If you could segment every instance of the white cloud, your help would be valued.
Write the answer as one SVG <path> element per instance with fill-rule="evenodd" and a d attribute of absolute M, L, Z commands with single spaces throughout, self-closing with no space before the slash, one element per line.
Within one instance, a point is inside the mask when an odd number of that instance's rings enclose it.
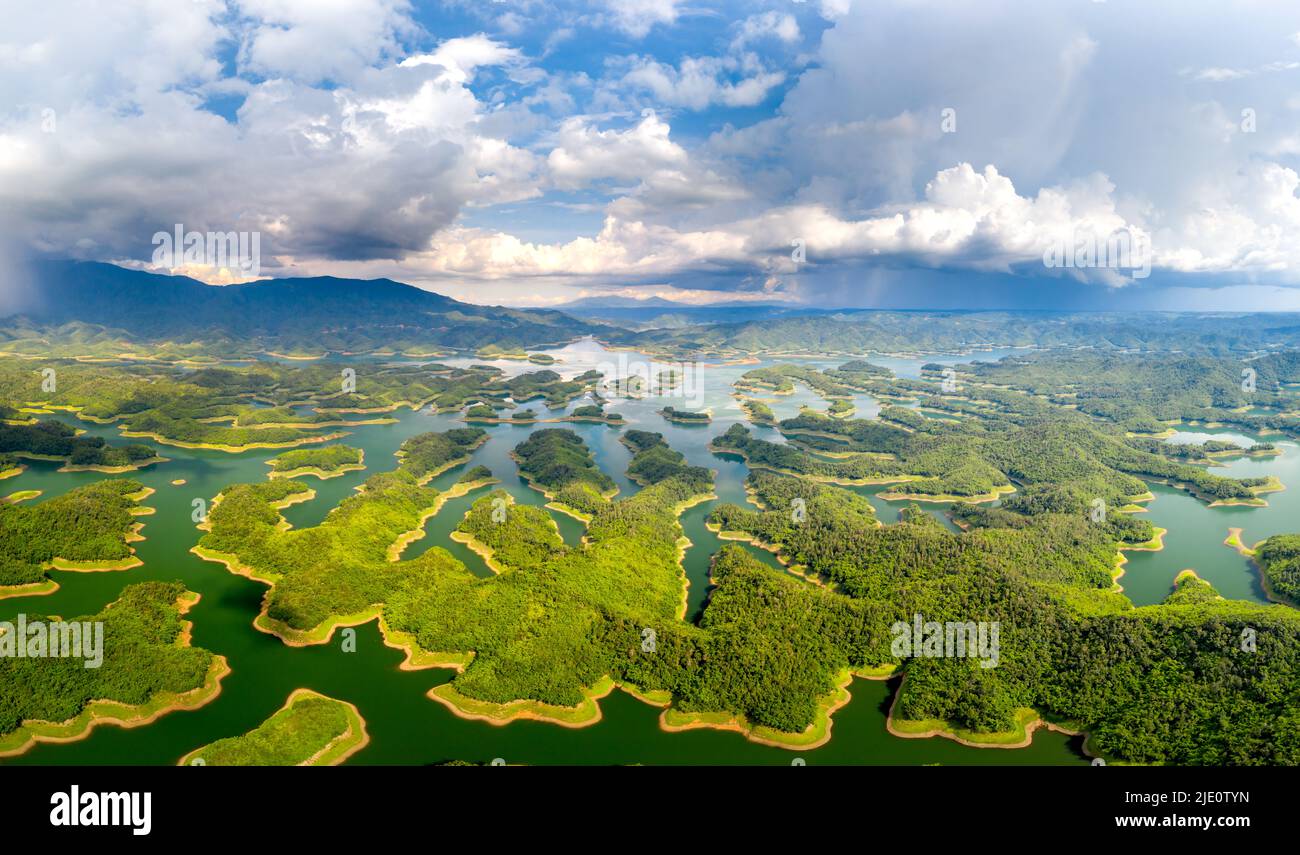
<path fill-rule="evenodd" d="M 604 0 L 599 5 L 606 7 L 615 26 L 633 37 L 640 38 L 646 36 L 655 24 L 673 24 L 678 18 L 681 0 Z"/>
<path fill-rule="evenodd" d="M 638 124 L 626 130 L 599 130 L 586 117 L 571 117 L 563 122 L 557 135 L 557 144 L 548 155 L 547 162 L 556 186 L 567 189 L 577 189 L 600 179 L 633 180 L 661 169 L 673 169 L 685 166 L 688 160 L 686 151 L 670 139 L 670 127 L 652 111 L 647 111 Z"/>
<path fill-rule="evenodd" d="M 649 95 L 656 103 L 701 111 L 715 104 L 730 107 L 751 107 L 762 102 L 773 88 L 782 84 L 786 78 L 783 72 L 766 70 L 753 54 L 739 56 L 709 57 L 686 57 L 675 67 L 647 57 L 633 57 L 627 71 L 612 84 L 611 88 Z"/>
<path fill-rule="evenodd" d="M 729 19 L 705 17 L 709 6 L 668 0 L 514 0 L 474 11 L 492 35 L 449 32 L 436 44 L 412 22 L 407 0 L 231 0 L 234 15 L 218 0 L 118 4 L 52 0 L 15 9 L 0 36 L 0 201 L 7 232 L 49 253 L 99 258 L 146 258 L 152 232 L 180 221 L 193 228 L 262 229 L 266 270 L 398 271 L 417 281 L 537 279 L 598 284 L 620 276 L 663 284 L 670 277 L 740 275 L 775 283 L 788 274 L 790 240 L 806 239 L 813 273 L 839 264 L 1025 271 L 1063 234 L 1109 235 L 1120 228 L 1151 237 L 1156 267 L 1188 276 L 1229 273 L 1300 283 L 1300 101 L 1294 97 L 1298 12 L 1220 17 L 1170 0 L 1152 0 L 1119 17 L 1094 8 L 1002 0 L 973 5 L 931 0 L 821 0 L 810 9 L 751 3 Z M 611 55 L 592 36 L 623 46 L 626 40 L 602 26 L 646 41 L 633 56 Z M 215 95 L 244 99 L 233 122 L 205 109 Z M 955 134 L 940 128 L 946 108 L 955 109 Z M 1179 29 L 1159 26 L 1174 13 L 1189 16 Z M 1105 270 L 1081 277 L 1115 284 Z M 1258 119 L 1246 133 L 1241 110 Z"/>
<path fill-rule="evenodd" d="M 247 25 L 243 38 L 242 54 L 247 67 L 268 76 L 285 76 L 311 83 L 328 79 L 346 79 L 383 58 L 400 53 L 399 37 L 414 30 L 408 0 L 237 0 L 239 12 L 245 17 Z"/>
<path fill-rule="evenodd" d="M 732 43 L 733 50 L 738 50 L 748 44 L 770 36 L 788 44 L 798 42 L 802 35 L 796 19 L 791 15 L 770 10 L 763 13 L 751 15 L 738 25 L 738 31 Z"/>
<path fill-rule="evenodd" d="M 328 88 L 307 82 L 319 72 L 304 65 L 277 68 L 284 77 L 216 79 L 223 28 L 180 4 L 160 2 L 115 8 L 87 5 L 73 24 L 57 26 L 45 6 L 15 17 L 0 49 L 0 93 L 22 92 L 13 108 L 0 110 L 0 208 L 14 213 L 13 232 L 46 253 L 104 259 L 149 258 L 151 234 L 179 222 L 194 230 L 262 230 L 263 269 L 272 273 L 301 259 L 394 258 L 424 247 L 468 206 L 521 200 L 538 196 L 542 158 L 485 129 L 488 109 L 466 86 L 474 71 L 483 65 L 521 62 L 516 51 L 479 36 L 448 40 L 431 53 L 434 62 L 357 67 L 345 57 L 329 72 L 349 75 Z M 320 48 L 351 45 L 355 62 L 387 52 L 393 27 L 373 25 L 342 36 L 344 14 L 327 2 L 314 12 L 300 4 L 268 1 L 240 7 L 297 23 Z M 246 96 L 234 123 L 202 108 L 206 92 L 237 92 Z M 9 34 L 22 43 L 46 45 L 37 52 L 10 50 Z M 167 49 L 147 64 L 141 46 L 155 43 Z M 270 71 L 268 52 L 253 62 L 259 71 Z M 47 133 L 42 110 L 55 117 Z"/>
<path fill-rule="evenodd" d="M 1140 226 L 1128 222 L 1115 210 L 1111 185 L 1100 175 L 1068 187 L 1045 188 L 1032 198 L 1019 195 L 1010 180 L 990 166 L 978 172 L 966 163 L 939 172 L 926 187 L 924 202 L 881 211 L 861 219 L 846 219 L 822 205 L 791 205 L 704 229 L 687 231 L 610 214 L 595 238 L 579 238 L 563 244 L 532 244 L 505 233 L 455 229 L 444 234 L 436 252 L 421 260 L 422 268 L 440 273 L 498 278 L 562 275 L 651 276 L 705 269 L 749 269 L 787 275 L 797 270 L 790 256 L 792 241 L 803 240 L 810 264 L 821 265 L 848 260 L 888 260 L 901 265 L 934 266 L 952 265 L 981 271 L 1007 271 L 1025 263 L 1041 265 L 1045 250 L 1063 240 L 1092 235 L 1103 243 L 1116 231 L 1129 229 L 1146 237 Z M 1106 283 L 1115 281 L 1109 270 L 1081 272 Z"/>
<path fill-rule="evenodd" d="M 472 79 L 476 68 L 489 66 L 513 65 L 522 61 L 522 53 L 481 33 L 473 36 L 449 39 L 441 43 L 434 52 L 409 57 L 401 61 L 400 66 L 407 67 L 433 65 L 445 68 L 449 80 L 463 85 Z"/>

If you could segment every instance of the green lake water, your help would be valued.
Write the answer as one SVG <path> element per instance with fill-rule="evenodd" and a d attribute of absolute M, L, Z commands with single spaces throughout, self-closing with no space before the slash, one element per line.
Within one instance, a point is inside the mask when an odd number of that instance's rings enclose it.
<path fill-rule="evenodd" d="M 82 742 L 40 745 L 6 764 L 169 764 L 204 743 L 251 730 L 281 706 L 291 691 L 303 686 L 358 705 L 372 742 L 348 761 L 354 764 L 421 764 L 456 759 L 532 764 L 788 764 L 798 756 L 810 764 L 1086 764 L 1078 739 L 1041 730 L 1027 749 L 975 749 L 942 738 L 902 739 L 887 734 L 885 721 L 893 683 L 857 679 L 851 686 L 852 701 L 834 714 L 833 739 L 818 750 L 799 752 L 758 745 L 736 733 L 711 730 L 667 734 L 657 726 L 658 710 L 617 691 L 600 702 L 604 718 L 594 726 L 572 729 L 526 720 L 500 726 L 460 719 L 424 693 L 453 676 L 446 670 L 401 671 L 402 652 L 384 646 L 375 622 L 357 628 L 357 652 L 343 653 L 339 635 L 329 644 L 294 649 L 252 627 L 266 587 L 189 553 L 201 535 L 190 518 L 194 498 L 209 500 L 229 484 L 264 480 L 275 449 L 233 454 L 156 446 L 169 461 L 129 475 L 158 491 L 145 502 L 158 512 L 143 518 L 145 540 L 135 545 L 144 566 L 121 572 L 51 573 L 61 586 L 54 595 L 0 600 L 0 620 L 12 620 L 18 613 L 72 616 L 94 613 L 133 581 L 179 579 L 203 597 L 190 613 L 195 644 L 226 656 L 232 669 L 217 700 L 195 711 L 171 713 L 134 730 L 102 725 Z M 1170 530 L 1163 553 L 1131 553 L 1123 585 L 1136 604 L 1157 602 L 1166 595 L 1178 570 L 1192 566 L 1226 596 L 1264 601 L 1251 563 L 1221 544 L 1230 526 L 1243 527 L 1247 544 L 1300 526 L 1300 491 L 1269 494 L 1269 508 L 1211 508 L 1176 489 L 1154 486 L 1157 499 L 1148 505 L 1151 521 Z M 691 461 L 715 469 L 718 501 L 743 503 L 747 469 L 740 459 L 707 451 L 709 439 L 745 417 L 731 394 L 733 381 L 755 365 L 705 367 L 699 399 L 673 397 L 611 402 L 607 409 L 624 414 L 628 427 L 660 432 Z M 365 449 L 366 470 L 323 481 L 306 477 L 318 496 L 284 512 L 295 528 L 316 525 L 367 476 L 396 466 L 394 453 L 407 436 L 464 425 L 455 415 L 401 410 L 394 424 L 352 428 L 343 442 Z M 449 488 L 469 466 L 487 465 L 517 501 L 542 506 L 546 500 L 520 480 L 509 452 L 537 426 L 494 425 L 471 461 L 435 479 L 434 487 Z M 703 526 L 713 501 L 686 510 L 681 519 L 687 537 L 688 619 L 695 619 L 707 598 L 709 559 L 722 543 Z M 404 556 L 442 545 L 480 576 L 490 573 L 479 557 L 447 537 L 482 490 L 447 502 Z M 622 429 L 599 424 L 563 423 L 580 434 L 625 496 L 637 490 L 624 473 L 631 454 L 618 440 Z M 29 462 L 27 472 L 0 483 L 0 491 L 42 490 L 39 501 L 107 476 L 95 473 L 57 473 L 58 463 Z M 1234 476 L 1277 474 L 1288 486 L 1300 484 L 1300 449 L 1285 442 L 1281 458 L 1235 459 L 1215 471 Z M 615 358 L 591 341 L 552 351 L 562 362 L 553 369 L 569 376 Z M 686 426 L 669 423 L 655 412 L 665 405 L 713 411 L 712 425 Z M 779 418 L 794 416 L 802 404 L 825 410 L 825 403 L 802 386 L 772 404 Z M 879 499 L 883 487 L 859 488 L 885 522 L 895 522 L 901 503 Z M 926 359 L 872 358 L 905 376 L 915 376 Z M 578 543 L 583 526 L 565 515 L 552 513 L 566 542 Z M 121 443 L 116 427 L 85 424 L 59 416 L 91 433 Z M 860 395 L 859 416 L 873 416 L 875 403 Z M 501 362 L 511 373 L 538 369 L 532 364 Z M 747 547 L 769 566 L 780 567 L 768 552 Z M 764 439 L 783 441 L 774 429 L 752 428 Z M 529 405 L 547 418 L 561 414 L 533 401 Z M 997 359 L 997 352 L 974 354 L 969 359 Z M 943 520 L 942 505 L 927 508 Z M 818 359 L 817 367 L 839 364 Z"/>

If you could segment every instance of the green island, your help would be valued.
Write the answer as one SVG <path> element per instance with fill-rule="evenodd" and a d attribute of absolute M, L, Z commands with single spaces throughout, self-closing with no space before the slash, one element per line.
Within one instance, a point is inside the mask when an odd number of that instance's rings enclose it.
<path fill-rule="evenodd" d="M 855 414 L 856 408 L 852 402 L 842 399 L 835 399 L 830 402 L 827 411 L 827 415 L 837 418 L 848 418 Z"/>
<path fill-rule="evenodd" d="M 605 412 L 603 405 L 584 405 L 576 407 L 567 415 L 553 418 L 539 418 L 533 409 L 523 409 L 504 417 L 491 407 L 485 404 L 474 404 L 467 409 L 464 418 L 467 423 L 484 424 L 532 424 L 536 423 L 585 422 L 619 425 L 625 423 L 625 419 L 619 413 Z"/>
<path fill-rule="evenodd" d="M 742 397 L 740 400 L 741 406 L 747 417 L 752 423 L 764 425 L 774 425 L 777 421 L 774 413 L 768 404 L 752 398 Z"/>
<path fill-rule="evenodd" d="M 668 421 L 683 424 L 709 424 L 712 420 L 712 415 L 708 410 L 699 412 L 679 410 L 671 406 L 666 406 L 658 412 Z"/>
<path fill-rule="evenodd" d="M 1267 590 L 1280 601 L 1291 604 L 1300 603 L 1300 534 L 1274 535 L 1268 538 L 1251 550 L 1265 581 Z"/>
<path fill-rule="evenodd" d="M 130 543 L 140 540 L 138 516 L 153 512 L 139 504 L 151 491 L 135 480 L 107 480 L 77 488 L 37 504 L 10 502 L 0 503 L 0 599 L 15 596 L 52 593 L 58 586 L 47 574 L 48 569 L 73 570 L 125 570 L 140 564 Z"/>
<path fill-rule="evenodd" d="M 349 472 L 365 470 L 364 452 L 360 449 L 340 444 L 315 448 L 290 450 L 266 462 L 272 467 L 269 478 L 293 478 L 305 476 L 313 476 L 323 480 L 343 475 Z"/>
<path fill-rule="evenodd" d="M 76 430 L 61 422 L 51 420 L 20 424 L 0 424 L 0 477 L 8 477 L 4 474 L 18 475 L 18 458 L 41 460 L 61 460 L 65 463 L 60 471 L 96 471 L 111 474 L 133 471 L 152 464 L 166 462 L 166 458 L 160 457 L 150 446 L 139 444 L 112 446 L 100 437 L 80 436 Z"/>
<path fill-rule="evenodd" d="M 530 356 L 523 347 L 510 347 L 491 344 L 480 348 L 475 351 L 475 357 L 482 359 L 497 359 L 530 360 Z"/>
<path fill-rule="evenodd" d="M 116 425 L 123 437 L 145 437 L 170 446 L 237 453 L 248 450 L 288 448 L 330 442 L 347 434 L 332 428 L 385 423 L 386 419 L 370 418 L 403 408 L 418 409 L 429 406 L 440 412 L 460 410 L 474 401 L 522 402 L 538 398 L 557 408 L 593 391 L 601 375 L 591 370 L 568 381 L 549 368 L 504 379 L 500 370 L 486 365 L 460 369 L 434 363 L 423 365 L 397 364 L 339 368 L 325 364 L 291 365 L 267 361 L 236 367 L 209 367 L 188 371 L 165 365 L 126 367 L 68 360 L 34 360 L 0 362 L 0 400 L 41 404 L 45 411 L 63 409 L 88 422 Z M 98 455 L 114 460 L 128 452 L 144 463 L 146 446 L 127 446 L 131 451 L 109 448 L 94 453 L 104 443 L 85 437 L 83 456 Z M 14 432 L 12 442 L 31 444 L 34 426 L 5 424 L 0 429 Z M 41 392 L 41 370 L 57 371 L 58 393 Z"/>
<path fill-rule="evenodd" d="M 34 656 L 33 645 L 46 646 L 44 635 L 27 640 L 29 657 L 0 656 L 0 756 L 20 755 L 38 742 L 67 742 L 86 738 L 95 727 L 106 723 L 128 728 L 148 724 L 169 711 L 196 708 L 213 700 L 219 692 L 222 678 L 230 672 L 224 658 L 189 644 L 189 623 L 182 617 L 199 599 L 179 582 L 145 582 L 126 586 L 116 600 L 97 614 L 75 618 L 71 622 L 102 623 L 102 661 L 98 667 L 86 667 L 86 658 Z M 39 615 L 28 615 L 27 626 L 49 619 Z"/>
<path fill-rule="evenodd" d="M 520 473 L 529 485 L 540 491 L 559 508 L 574 511 L 580 516 L 591 514 L 619 490 L 612 479 L 597 467 L 585 443 L 572 429 L 548 428 L 535 431 L 513 451 L 512 455 L 519 465 Z"/>
<path fill-rule="evenodd" d="M 255 729 L 243 735 L 219 740 L 194 750 L 181 758 L 177 765 L 244 766 L 338 766 L 369 743 L 364 721 L 355 706 L 307 689 L 298 689 L 291 694 L 283 707 Z"/>

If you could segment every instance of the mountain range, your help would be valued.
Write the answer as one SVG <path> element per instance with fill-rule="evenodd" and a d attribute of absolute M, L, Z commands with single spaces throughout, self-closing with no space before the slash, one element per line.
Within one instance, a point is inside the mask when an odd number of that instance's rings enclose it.
<path fill-rule="evenodd" d="M 585 335 L 616 336 L 623 331 L 598 322 L 576 318 L 558 311 L 473 305 L 389 279 L 360 280 L 331 277 L 279 278 L 238 285 L 212 286 L 187 277 L 155 274 L 94 262 L 47 261 L 31 264 L 27 301 L 18 314 L 0 320 L 0 340 L 26 337 L 34 330 L 74 329 L 80 334 L 113 336 L 119 332 L 131 342 L 180 345 L 194 342 L 225 353 L 267 350 L 290 353 L 405 351 L 439 349 L 471 350 L 492 344 L 505 348 L 534 348 L 563 343 Z"/>

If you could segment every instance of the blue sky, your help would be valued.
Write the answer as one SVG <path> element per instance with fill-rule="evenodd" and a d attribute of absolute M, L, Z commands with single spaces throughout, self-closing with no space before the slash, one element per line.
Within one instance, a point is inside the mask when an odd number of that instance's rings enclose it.
<path fill-rule="evenodd" d="M 159 230 L 256 231 L 261 235 L 261 275 L 387 276 L 474 302 L 551 306 L 590 295 L 656 296 L 696 303 L 739 299 L 843 306 L 1144 309 L 1300 309 L 1300 6 L 1284 2 L 941 0 L 205 0 L 119 4 L 53 0 L 10 11 L 0 45 L 0 254 L 87 258 L 158 270 L 152 238 Z M 241 280 L 238 271 L 168 263 L 165 268 L 218 283 Z"/>

